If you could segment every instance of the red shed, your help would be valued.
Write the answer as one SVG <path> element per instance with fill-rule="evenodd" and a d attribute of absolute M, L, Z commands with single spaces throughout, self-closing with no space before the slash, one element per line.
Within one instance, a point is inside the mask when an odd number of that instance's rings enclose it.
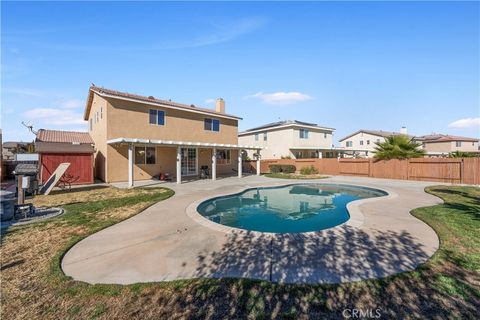
<path fill-rule="evenodd" d="M 93 165 L 94 143 L 90 136 L 87 132 L 78 132 L 39 129 L 34 147 L 39 154 L 40 176 L 41 183 L 45 183 L 61 162 L 69 162 L 70 166 L 66 172 L 66 175 L 71 175 L 73 180 L 72 184 L 90 184 L 94 182 L 93 169 Z"/>

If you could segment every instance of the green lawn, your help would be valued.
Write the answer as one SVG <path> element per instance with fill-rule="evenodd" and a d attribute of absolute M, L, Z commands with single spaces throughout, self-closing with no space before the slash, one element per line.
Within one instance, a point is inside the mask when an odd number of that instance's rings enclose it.
<path fill-rule="evenodd" d="M 151 204 L 171 196 L 174 192 L 164 189 L 144 189 L 122 190 L 111 188 L 94 191 L 88 190 L 36 199 L 37 204 L 62 205 L 67 211 L 66 215 L 42 223 L 11 229 L 2 240 L 2 304 L 1 319 L 155 319 L 164 318 L 209 319 L 250 318 L 254 319 L 341 318 L 343 309 L 380 310 L 383 318 L 412 319 L 438 318 L 477 319 L 480 303 L 480 189 L 473 187 L 456 187 L 438 186 L 426 190 L 445 200 L 445 204 L 432 207 L 415 209 L 413 214 L 433 227 L 441 238 L 440 249 L 428 262 L 416 270 L 381 279 L 334 285 L 284 285 L 244 279 L 203 279 L 122 286 L 118 285 L 91 285 L 72 280 L 64 275 L 59 267 L 61 255 L 76 241 L 98 230 L 135 214 Z"/>

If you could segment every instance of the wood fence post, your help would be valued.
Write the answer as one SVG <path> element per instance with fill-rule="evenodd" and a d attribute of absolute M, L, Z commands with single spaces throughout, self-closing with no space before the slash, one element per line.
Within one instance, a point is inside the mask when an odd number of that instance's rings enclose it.
<path fill-rule="evenodd" d="M 407 174 L 406 175 L 408 181 L 409 179 L 409 173 L 410 159 L 407 159 Z"/>
<path fill-rule="evenodd" d="M 464 182 L 464 160 L 462 157 L 460 164 L 460 183 L 463 184 Z"/>

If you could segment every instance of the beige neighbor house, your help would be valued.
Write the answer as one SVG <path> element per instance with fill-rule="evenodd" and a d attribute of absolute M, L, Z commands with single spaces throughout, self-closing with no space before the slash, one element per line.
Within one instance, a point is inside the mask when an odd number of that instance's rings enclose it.
<path fill-rule="evenodd" d="M 95 144 L 95 176 L 108 183 L 128 181 L 128 186 L 133 186 L 135 180 L 147 180 L 157 177 L 172 177 L 180 184 L 183 177 L 197 177 L 206 173 L 213 180 L 220 174 L 242 176 L 242 163 L 241 158 L 242 150 L 253 149 L 259 154 L 261 147 L 238 145 L 238 122 L 242 118 L 225 113 L 225 103 L 223 99 L 217 99 L 215 110 L 158 99 L 152 96 L 142 96 L 103 88 L 92 85 L 89 89 L 84 118 L 88 123 L 88 131 Z"/>
<path fill-rule="evenodd" d="M 432 134 L 430 135 L 419 136 L 414 138 L 415 141 L 422 144 L 423 148 L 426 152 L 427 156 L 440 156 L 447 155 L 450 153 L 458 151 L 461 152 L 476 153 L 480 153 L 479 148 L 479 138 L 472 138 L 439 134 Z"/>
<path fill-rule="evenodd" d="M 377 130 L 368 130 L 362 129 L 355 132 L 339 140 L 341 147 L 343 157 L 354 157 L 369 158 L 374 156 L 375 151 L 376 143 L 384 142 L 387 137 L 399 135 L 408 135 L 405 127 L 402 127 L 400 132 L 396 132 Z"/>
<path fill-rule="evenodd" d="M 253 145 L 258 145 L 265 148 L 262 152 L 262 159 L 279 159 L 283 157 L 298 158 L 333 158 L 337 156 L 337 152 L 333 147 L 332 142 L 333 128 L 318 126 L 317 124 L 302 122 L 294 120 L 287 120 L 273 123 L 250 129 L 239 133 L 238 138 L 240 144 Z M 255 156 L 254 151 L 247 151 L 248 155 L 251 159 Z"/>

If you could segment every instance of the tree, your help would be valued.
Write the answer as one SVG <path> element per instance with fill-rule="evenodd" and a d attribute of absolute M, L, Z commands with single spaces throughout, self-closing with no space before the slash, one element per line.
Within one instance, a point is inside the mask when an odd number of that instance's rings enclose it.
<path fill-rule="evenodd" d="M 468 152 L 456 151 L 449 154 L 448 157 L 453 158 L 461 158 L 476 157 L 480 157 L 480 154 L 478 153 Z"/>
<path fill-rule="evenodd" d="M 402 159 L 417 158 L 425 156 L 425 151 L 420 148 L 422 144 L 414 142 L 409 136 L 403 135 L 389 136 L 384 142 L 377 142 L 375 149 L 375 154 L 374 158 L 378 160 Z"/>

